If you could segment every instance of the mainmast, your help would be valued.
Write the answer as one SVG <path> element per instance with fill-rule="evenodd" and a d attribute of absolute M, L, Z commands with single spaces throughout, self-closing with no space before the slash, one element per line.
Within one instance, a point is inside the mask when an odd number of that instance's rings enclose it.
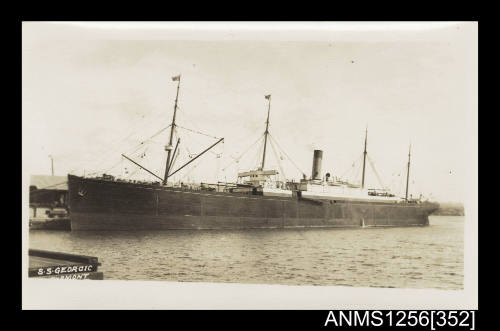
<path fill-rule="evenodd" d="M 264 135 L 264 144 L 263 155 L 262 159 L 261 170 L 264 170 L 265 160 L 266 153 L 267 139 L 269 131 L 268 130 L 269 124 L 270 106 L 271 99 L 271 95 L 266 95 L 265 97 L 268 101 L 268 112 L 266 124 L 266 129 Z"/>
<path fill-rule="evenodd" d="M 410 143 L 408 156 L 407 173 L 406 191 L 405 198 L 405 200 L 408 201 L 408 197 L 409 179 L 410 168 L 411 152 L 411 145 Z"/>
<path fill-rule="evenodd" d="M 365 167 L 366 163 L 367 149 L 367 127 L 365 133 L 365 138 L 363 158 L 363 163 L 362 180 L 362 188 L 364 188 L 365 180 Z"/>
<path fill-rule="evenodd" d="M 172 119 L 170 135 L 169 142 L 165 149 L 167 152 L 167 158 L 164 178 L 163 181 L 163 185 L 166 185 L 167 183 L 168 178 L 170 169 L 169 169 L 171 157 L 173 137 L 175 126 L 176 115 L 178 99 L 180 85 L 180 81 L 181 75 L 179 75 L 171 78 L 174 81 L 178 81 L 178 83 L 175 102 L 174 108 L 173 119 Z"/>

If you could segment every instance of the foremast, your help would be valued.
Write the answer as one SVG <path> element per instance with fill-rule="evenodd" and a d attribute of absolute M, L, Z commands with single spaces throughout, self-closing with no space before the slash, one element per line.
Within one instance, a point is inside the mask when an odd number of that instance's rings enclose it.
<path fill-rule="evenodd" d="M 176 113 L 177 111 L 178 98 L 180 86 L 181 75 L 177 75 L 179 76 L 172 77 L 172 80 L 178 82 L 175 101 L 174 107 L 174 111 L 171 125 L 170 129 L 170 133 L 169 142 L 165 149 L 167 152 L 167 159 L 165 169 L 165 173 L 163 181 L 163 185 L 166 185 L 168 180 L 171 163 L 170 161 L 172 156 L 172 150 L 173 136 L 175 128 Z"/>
<path fill-rule="evenodd" d="M 172 154 L 172 149 L 173 137 L 176 126 L 176 117 L 178 100 L 180 85 L 180 81 L 181 75 L 177 75 L 179 76 L 172 77 L 172 80 L 178 82 L 175 101 L 172 122 L 169 126 L 170 126 L 170 130 L 169 143 L 164 147 L 167 152 L 167 158 L 165 168 L 165 174 L 164 179 L 160 177 L 140 164 L 134 161 L 130 158 L 122 154 L 122 156 L 140 168 L 144 170 L 155 177 L 161 180 L 163 185 L 167 185 L 168 181 L 168 178 L 172 176 L 200 157 L 215 146 L 224 140 L 224 138 L 221 138 L 216 142 L 197 155 L 178 169 L 172 172 L 173 165 L 175 161 L 178 154 L 176 155 L 180 141 L 180 138 L 178 138 L 175 148 Z"/>

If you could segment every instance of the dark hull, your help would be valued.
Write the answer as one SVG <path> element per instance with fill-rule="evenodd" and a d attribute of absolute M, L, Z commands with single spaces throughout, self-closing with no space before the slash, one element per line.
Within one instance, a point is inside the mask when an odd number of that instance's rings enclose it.
<path fill-rule="evenodd" d="M 316 227 L 333 228 L 372 226 L 380 227 L 389 226 L 428 226 L 428 215 L 438 208 L 435 204 L 378 203 L 358 201 L 310 200 L 293 197 L 275 197 L 230 193 L 186 190 L 149 185 L 91 179 L 68 175 L 69 195 L 69 206 L 72 230 L 136 230 L 215 229 L 310 228 Z"/>

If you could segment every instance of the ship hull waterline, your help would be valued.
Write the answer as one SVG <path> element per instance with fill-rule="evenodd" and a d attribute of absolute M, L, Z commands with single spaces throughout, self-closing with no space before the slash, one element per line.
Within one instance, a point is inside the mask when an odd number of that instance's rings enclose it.
<path fill-rule="evenodd" d="M 175 230 L 198 229 L 273 229 L 296 228 L 345 228 L 380 227 L 425 226 L 429 224 L 428 215 L 438 208 L 434 204 L 380 203 L 351 200 L 311 200 L 294 197 L 281 197 L 207 191 L 197 191 L 143 184 L 111 181 L 68 175 L 69 207 L 72 230 Z"/>

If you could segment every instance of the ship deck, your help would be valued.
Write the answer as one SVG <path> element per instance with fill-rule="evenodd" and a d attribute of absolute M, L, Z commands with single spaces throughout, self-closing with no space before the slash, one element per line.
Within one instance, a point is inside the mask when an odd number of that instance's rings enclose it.
<path fill-rule="evenodd" d="M 332 201 L 340 203 L 358 203 L 375 205 L 400 204 L 407 204 L 407 202 L 402 200 L 398 201 L 392 197 L 387 199 L 376 196 L 371 196 L 361 197 L 353 196 L 331 195 L 314 192 L 305 191 L 302 198 L 295 196 L 264 195 L 260 194 L 253 194 L 246 192 L 225 192 L 208 190 L 166 186 L 152 183 L 119 181 L 106 180 L 99 178 L 93 178 L 81 177 L 70 175 L 74 179 L 97 182 L 103 184 L 118 185 L 126 187 L 143 188 L 141 189 L 150 190 L 171 192 L 223 196 L 233 196 L 253 198 L 274 199 L 283 200 L 285 201 L 301 199 L 305 200 Z M 412 206 L 418 203 L 411 203 Z"/>

